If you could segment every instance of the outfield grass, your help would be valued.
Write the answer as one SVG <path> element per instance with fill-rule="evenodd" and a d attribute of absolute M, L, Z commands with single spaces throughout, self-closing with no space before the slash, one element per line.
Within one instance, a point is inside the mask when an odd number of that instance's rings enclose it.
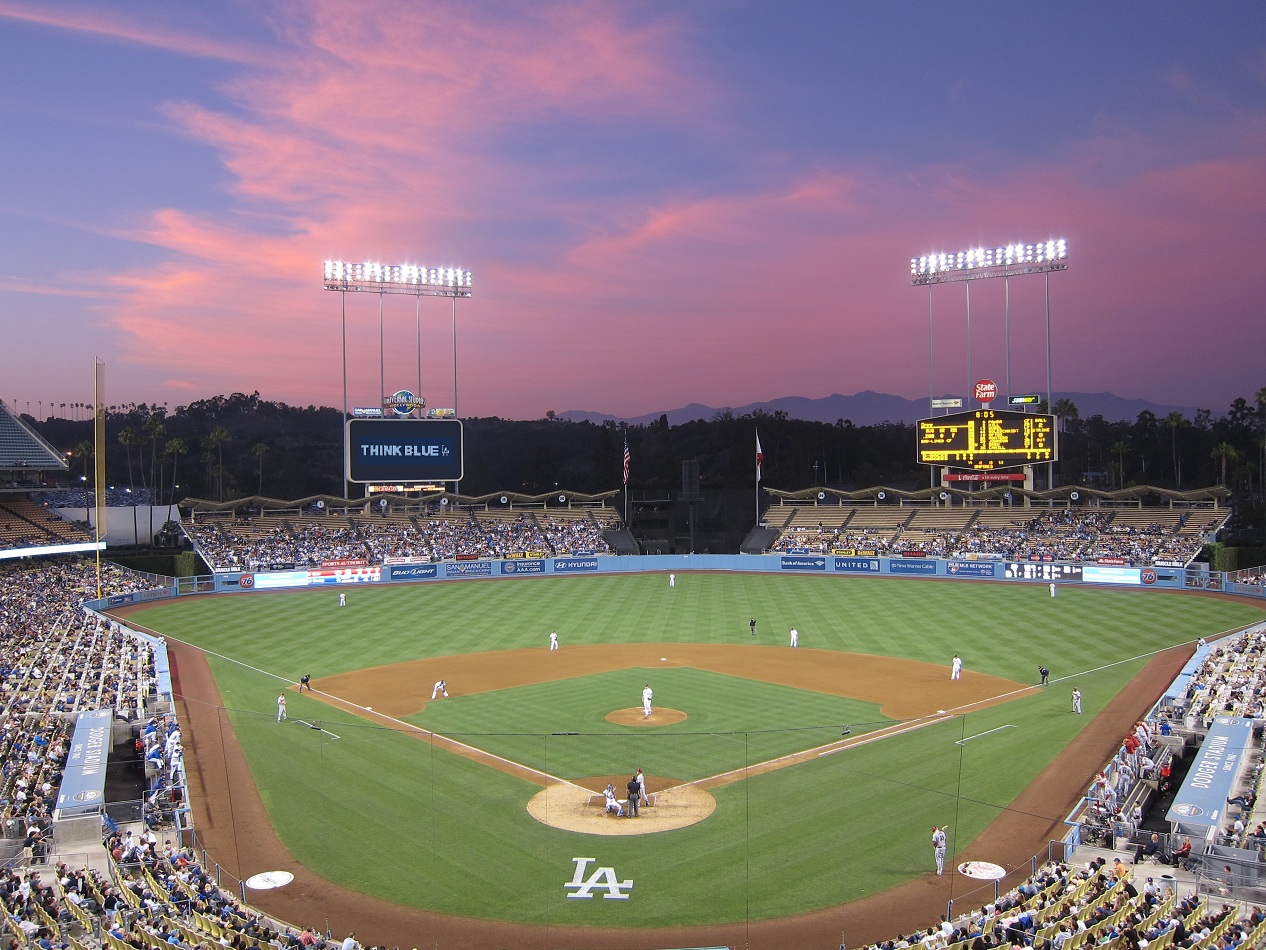
<path fill-rule="evenodd" d="M 222 596 L 155 605 L 134 615 L 134 621 L 212 651 L 214 673 L 274 824 L 298 860 L 334 882 L 390 900 L 450 913 L 533 922 L 642 926 L 756 919 L 829 906 L 881 890 L 928 870 L 927 824 L 953 822 L 953 852 L 973 839 L 1141 668 L 1150 652 L 1258 621 L 1263 613 L 1253 605 L 1179 594 L 1063 587 L 1053 600 L 1045 587 L 857 578 L 680 573 L 674 590 L 658 575 L 388 585 L 351 589 L 341 610 L 334 590 Z M 303 695 L 290 698 L 290 717 L 320 719 L 342 739 L 275 722 L 275 696 L 280 683 L 425 657 L 522 647 L 545 648 L 548 631 L 557 628 L 564 643 L 689 642 L 747 644 L 749 616 L 758 618 L 761 643 L 781 643 L 794 624 L 803 645 L 945 663 L 957 651 L 969 669 L 1030 683 L 1040 662 L 1052 669 L 1052 687 L 942 724 L 720 788 L 716 813 L 700 824 L 664 835 L 600 838 L 552 829 L 526 816 L 525 804 L 538 788 L 403 735 L 369 725 Z M 686 778 L 816 744 L 841 722 L 869 722 L 879 718 L 866 704 L 691 670 L 656 670 L 656 694 L 688 695 L 686 723 L 638 733 L 602 721 L 614 695 L 634 697 L 644 674 L 635 670 L 472 696 L 428 706 L 416 722 L 560 775 L 608 774 L 640 766 L 655 774 Z M 571 858 L 583 854 L 636 879 L 633 901 L 567 901 L 561 885 L 572 876 Z M 1074 680 L 1086 696 L 1086 716 L 1068 713 L 1068 693 Z M 954 741 L 1001 726 L 1010 726 L 960 746 Z"/>

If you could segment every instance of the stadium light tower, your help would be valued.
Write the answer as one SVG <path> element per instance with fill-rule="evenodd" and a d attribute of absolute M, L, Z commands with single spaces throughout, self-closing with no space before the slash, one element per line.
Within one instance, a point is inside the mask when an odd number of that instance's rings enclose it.
<path fill-rule="evenodd" d="M 419 396 L 421 388 L 421 354 L 420 297 L 447 297 L 452 299 L 453 357 L 453 411 L 457 413 L 457 394 L 456 303 L 458 299 L 471 297 L 473 288 L 471 272 L 460 268 L 413 265 L 384 265 L 379 263 L 326 260 L 324 264 L 324 289 L 341 293 L 343 418 L 345 423 L 348 417 L 347 370 L 346 296 L 348 292 L 378 293 L 379 297 L 380 375 L 380 406 L 385 396 L 385 347 L 383 324 L 383 301 L 385 294 L 416 296 Z M 344 458 L 346 454 L 346 427 L 344 427 Z M 344 497 L 348 496 L 347 483 L 344 479 Z"/>
<path fill-rule="evenodd" d="M 1011 396 L 1011 380 L 1009 278 L 1043 273 L 1046 282 L 1045 304 L 1047 411 L 1052 409 L 1051 339 L 1049 274 L 1066 270 L 1068 266 L 1068 249 L 1066 239 L 1049 239 L 1043 242 L 1011 244 L 993 247 L 980 247 L 952 253 L 938 252 L 909 259 L 912 286 L 928 286 L 929 344 L 929 413 L 935 396 L 932 300 L 932 287 L 941 283 L 964 282 L 966 291 L 967 345 L 967 393 L 972 391 L 974 382 L 971 365 L 971 319 L 970 282 L 979 279 L 1002 278 L 1006 281 L 1005 326 L 1006 394 Z"/>

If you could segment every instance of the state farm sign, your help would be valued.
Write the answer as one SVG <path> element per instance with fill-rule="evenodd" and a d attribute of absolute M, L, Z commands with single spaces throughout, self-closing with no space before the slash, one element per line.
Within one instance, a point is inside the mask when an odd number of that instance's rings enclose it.
<path fill-rule="evenodd" d="M 982 379 L 975 384 L 974 391 L 974 398 L 983 403 L 989 403 L 995 400 L 998 394 L 998 389 L 996 383 L 988 379 Z"/>

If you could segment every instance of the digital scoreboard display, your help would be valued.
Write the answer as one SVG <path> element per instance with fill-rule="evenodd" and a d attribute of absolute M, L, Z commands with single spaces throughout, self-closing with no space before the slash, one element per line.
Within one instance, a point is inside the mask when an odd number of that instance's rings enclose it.
<path fill-rule="evenodd" d="M 347 421 L 347 452 L 345 475 L 349 482 L 382 484 L 460 481 L 463 476 L 463 431 L 461 420 L 352 419 Z"/>
<path fill-rule="evenodd" d="M 981 409 L 920 420 L 916 427 L 918 461 L 923 464 L 946 466 L 984 472 L 1057 461 L 1056 416 L 1003 410 Z"/>

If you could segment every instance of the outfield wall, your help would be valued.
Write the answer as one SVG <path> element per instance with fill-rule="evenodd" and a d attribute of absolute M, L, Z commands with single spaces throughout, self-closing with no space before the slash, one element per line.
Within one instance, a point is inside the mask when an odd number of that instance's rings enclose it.
<path fill-rule="evenodd" d="M 619 556 L 582 554 L 559 557 L 456 560 L 441 562 L 406 562 L 377 565 L 298 568 L 251 572 L 235 572 L 171 579 L 169 585 L 135 593 L 117 595 L 87 604 L 91 608 L 104 609 L 181 595 L 290 589 L 325 586 L 569 575 L 644 573 L 683 573 L 709 571 L 862 576 L 987 581 L 1005 583 L 1142 587 L 1146 589 L 1185 589 L 1206 590 L 1266 598 L 1266 586 L 1226 583 L 1225 574 L 1184 567 L 1135 567 L 1117 564 L 989 559 L 951 559 L 829 554 L 708 555 L 665 555 Z"/>

